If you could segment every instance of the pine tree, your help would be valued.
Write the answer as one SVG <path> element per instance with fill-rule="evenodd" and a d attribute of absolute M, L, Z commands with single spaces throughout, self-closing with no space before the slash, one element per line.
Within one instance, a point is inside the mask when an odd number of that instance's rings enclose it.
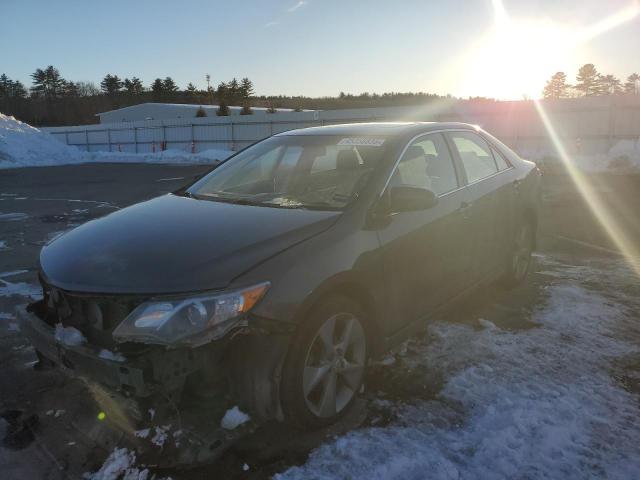
<path fill-rule="evenodd" d="M 121 91 L 122 87 L 123 87 L 123 83 L 120 78 L 116 75 L 107 74 L 100 83 L 102 92 L 106 95 L 114 95 Z"/>
<path fill-rule="evenodd" d="M 172 78 L 168 76 L 162 81 L 164 90 L 165 94 L 166 93 L 172 94 L 178 91 L 178 87 Z"/>
<path fill-rule="evenodd" d="M 586 96 L 598 95 L 601 91 L 601 86 L 600 75 L 593 64 L 584 64 L 579 70 L 577 77 L 577 83 L 574 87 Z"/>
<path fill-rule="evenodd" d="M 615 95 L 623 93 L 622 82 L 618 78 L 613 75 L 603 75 L 605 76 L 600 76 L 601 94 L 606 95 Z"/>
<path fill-rule="evenodd" d="M 238 98 L 240 95 L 240 85 L 236 78 L 235 77 L 229 82 L 228 87 L 228 91 L 229 95 L 231 98 L 232 102 L 236 103 Z"/>
<path fill-rule="evenodd" d="M 187 92 L 192 96 L 196 96 L 197 94 L 197 88 L 191 83 L 190 82 L 187 86 Z"/>
<path fill-rule="evenodd" d="M 135 76 L 131 78 L 131 85 L 132 93 L 135 95 L 139 95 L 143 93 L 144 91 L 144 87 L 142 82 L 139 78 Z"/>
<path fill-rule="evenodd" d="M 47 86 L 46 75 L 43 69 L 38 68 L 35 72 L 31 74 L 32 82 L 31 92 L 34 97 L 46 96 Z"/>
<path fill-rule="evenodd" d="M 151 86 L 151 90 L 153 95 L 153 99 L 157 101 L 161 100 L 164 94 L 164 84 L 161 78 L 156 78 L 152 84 Z"/>
<path fill-rule="evenodd" d="M 567 96 L 567 90 L 568 86 L 566 83 L 566 74 L 563 72 L 556 72 L 550 79 L 547 83 L 544 88 L 543 93 L 544 98 L 558 99 Z"/>
<path fill-rule="evenodd" d="M 253 113 L 253 111 L 247 99 L 243 103 L 242 110 L 241 108 L 240 115 L 252 115 Z"/>
<path fill-rule="evenodd" d="M 19 81 L 14 81 L 12 83 L 9 95 L 12 98 L 25 98 L 27 94 L 27 92 L 23 84 Z"/>
<path fill-rule="evenodd" d="M 201 106 L 197 109 L 195 117 L 199 118 L 203 117 L 207 117 L 207 114 L 205 109 Z"/>
<path fill-rule="evenodd" d="M 627 77 L 627 80 L 624 85 L 624 89 L 625 93 L 630 93 L 640 95 L 640 75 L 637 73 L 633 73 Z"/>
<path fill-rule="evenodd" d="M 49 86 L 50 96 L 55 97 L 61 96 L 64 92 L 66 82 L 57 69 L 50 65 L 45 70 L 45 74 L 47 82 Z"/>
<path fill-rule="evenodd" d="M 247 99 L 255 94 L 254 89 L 253 83 L 249 80 L 250 79 L 246 77 L 241 80 L 240 87 L 240 91 L 243 98 Z"/>
<path fill-rule="evenodd" d="M 12 87 L 13 83 L 8 77 L 7 75 L 3 73 L 0 77 L 0 98 L 6 98 L 10 97 L 10 91 Z"/>

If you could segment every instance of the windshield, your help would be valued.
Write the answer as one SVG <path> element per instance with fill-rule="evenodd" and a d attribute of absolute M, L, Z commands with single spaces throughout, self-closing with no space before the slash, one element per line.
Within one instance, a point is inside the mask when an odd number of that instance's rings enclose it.
<path fill-rule="evenodd" d="M 191 187 L 187 192 L 199 198 L 284 208 L 300 208 L 342 210 L 362 191 L 372 173 L 380 163 L 387 147 L 387 139 L 379 137 L 305 136 L 277 136 L 259 143 L 249 148 L 223 164 Z"/>

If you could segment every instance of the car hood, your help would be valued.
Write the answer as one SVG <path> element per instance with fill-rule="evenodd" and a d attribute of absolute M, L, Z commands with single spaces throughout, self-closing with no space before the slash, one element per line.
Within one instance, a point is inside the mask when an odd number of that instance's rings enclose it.
<path fill-rule="evenodd" d="M 79 292 L 145 294 L 177 293 L 224 288 L 235 278 L 257 264 L 297 243 L 326 230 L 337 218 L 340 213 L 294 209 L 288 209 L 241 205 L 189 198 L 170 194 L 126 208 L 85 224 L 59 237 L 41 250 L 40 261 L 41 271 L 46 281 L 59 288 Z"/>

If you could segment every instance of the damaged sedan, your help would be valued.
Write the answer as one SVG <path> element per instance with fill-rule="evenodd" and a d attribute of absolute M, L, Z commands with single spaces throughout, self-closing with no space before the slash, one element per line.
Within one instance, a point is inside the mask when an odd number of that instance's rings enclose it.
<path fill-rule="evenodd" d="M 57 366 L 87 382 L 108 417 L 132 438 L 151 416 L 188 420 L 189 413 L 204 408 L 208 415 L 196 419 L 192 440 L 204 453 L 190 453 L 183 462 L 203 460 L 223 449 L 229 433 L 219 433 L 219 420 L 230 407 L 238 405 L 256 421 L 279 420 L 310 429 L 330 424 L 344 415 L 362 390 L 367 362 L 400 344 L 438 312 L 482 284 L 497 281 L 512 287 L 525 278 L 534 246 L 540 185 L 540 170 L 480 128 L 458 123 L 369 123 L 309 128 L 277 134 L 241 151 L 192 184 L 176 192 L 125 208 L 65 233 L 43 248 L 39 261 L 43 298 L 18 312 L 24 328 L 35 347 L 42 366 Z"/>

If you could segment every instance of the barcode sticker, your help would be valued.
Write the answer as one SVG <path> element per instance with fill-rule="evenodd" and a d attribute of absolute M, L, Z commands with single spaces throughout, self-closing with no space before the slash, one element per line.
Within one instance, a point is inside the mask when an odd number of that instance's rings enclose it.
<path fill-rule="evenodd" d="M 385 141 L 385 138 L 362 137 L 357 137 L 353 138 L 344 138 L 338 142 L 338 146 L 369 146 L 378 147 L 383 145 Z"/>

